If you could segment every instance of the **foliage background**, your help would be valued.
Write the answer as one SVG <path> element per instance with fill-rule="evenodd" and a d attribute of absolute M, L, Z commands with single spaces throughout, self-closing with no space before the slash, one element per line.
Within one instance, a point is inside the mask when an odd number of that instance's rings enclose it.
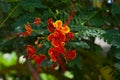
<path fill-rule="evenodd" d="M 51 71 L 49 66 L 51 65 L 49 58 L 44 62 L 43 62 L 41 70 L 40 76 L 38 76 L 38 80 L 42 79 L 45 80 L 78 80 L 120 80 L 120 76 L 119 78 L 120 72 L 120 0 L 116 0 L 112 3 L 108 5 L 107 0 L 75 0 L 74 6 L 75 12 L 74 16 L 72 20 L 69 25 L 71 29 L 71 31 L 75 33 L 75 40 L 71 42 L 67 45 L 68 50 L 70 44 L 73 48 L 77 50 L 77 55 L 76 59 L 70 62 L 66 65 L 68 73 L 67 72 L 68 76 L 66 77 L 64 73 L 60 72 L 60 70 L 56 70 L 55 74 Z M 18 63 L 18 58 L 22 55 L 26 55 L 25 49 L 25 45 L 31 43 L 29 44 L 33 44 L 36 39 L 36 35 L 39 35 L 44 36 L 49 34 L 49 33 L 46 28 L 47 28 L 47 21 L 50 17 L 54 19 L 54 21 L 59 19 L 65 22 L 69 15 L 72 10 L 71 6 L 72 2 L 71 0 L 0 0 L 0 78 L 2 78 L 5 80 L 30 80 L 33 71 L 30 69 L 33 69 L 37 66 L 31 64 L 35 64 L 28 61 L 23 64 Z M 18 32 L 20 32 L 24 31 L 24 25 L 28 22 L 33 22 L 33 21 L 35 17 L 40 17 L 42 22 L 39 26 L 40 27 L 34 27 L 34 29 L 40 30 L 36 32 L 38 33 L 34 33 L 30 36 L 31 37 L 23 38 L 16 36 Z M 103 39 L 106 42 L 111 45 L 110 49 L 106 55 L 106 57 L 102 52 L 102 47 L 94 43 L 96 37 Z M 39 53 L 44 52 L 47 56 L 47 51 L 50 46 L 49 42 L 44 42 L 44 44 L 41 50 L 38 50 Z M 7 54 L 7 57 L 4 56 Z M 43 42 L 42 40 L 41 43 Z"/>

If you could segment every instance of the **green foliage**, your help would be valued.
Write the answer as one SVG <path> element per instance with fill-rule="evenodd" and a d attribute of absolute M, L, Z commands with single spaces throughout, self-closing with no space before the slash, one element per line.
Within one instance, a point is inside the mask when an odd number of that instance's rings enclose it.
<path fill-rule="evenodd" d="M 77 51 L 77 57 L 73 61 L 69 61 L 67 62 L 66 69 L 73 73 L 74 78 L 70 80 L 119 80 L 120 70 L 120 29 L 119 31 L 120 25 L 120 7 L 118 4 L 114 3 L 110 6 L 106 5 L 107 3 L 103 4 L 103 7 L 99 8 L 94 7 L 91 0 L 76 0 L 74 3 L 74 7 L 75 11 L 74 15 L 72 19 L 68 25 L 75 36 L 75 39 L 72 40 L 65 45 L 68 50 L 71 49 L 76 49 Z M 16 63 L 17 59 L 16 55 L 15 53 L 11 51 L 16 51 L 16 53 L 20 53 L 22 54 L 17 54 L 17 56 L 24 54 L 25 56 L 26 44 L 30 44 L 34 45 L 37 35 L 40 35 L 41 39 L 39 43 L 43 44 L 41 48 L 37 50 L 37 54 L 45 54 L 48 56 L 47 60 L 44 61 L 41 66 L 43 67 L 41 69 L 43 72 L 48 74 L 40 74 L 41 78 L 45 80 L 46 75 L 48 79 L 54 78 L 54 74 L 50 72 L 50 67 L 52 63 L 49 58 L 48 52 L 48 50 L 51 46 L 50 42 L 47 42 L 47 37 L 49 33 L 47 29 L 47 21 L 49 18 L 53 18 L 53 21 L 60 20 L 61 20 L 65 23 L 70 14 L 72 10 L 71 6 L 72 2 L 71 0 L 3 0 L 1 1 L 0 2 L 0 34 L 0 52 L 1 50 L 0 59 L 0 64 L 1 64 L 8 67 L 13 66 L 17 66 L 13 63 Z M 25 31 L 24 27 L 27 22 L 31 23 L 33 22 L 36 17 L 40 17 L 42 23 L 38 26 L 34 26 L 32 23 L 32 27 L 36 31 L 32 33 L 29 37 L 25 38 L 18 36 L 17 33 Z M 106 42 L 112 46 L 106 56 L 103 55 L 101 47 L 95 44 L 94 42 L 96 37 L 102 38 Z M 56 70 L 56 75 L 57 80 L 69 80 L 69 79 L 62 75 L 64 74 L 59 71 L 60 70 Z M 12 52 L 10 55 L 12 56 L 8 59 L 2 57 L 2 56 L 4 52 Z M 29 70 L 27 69 L 24 65 L 25 69 L 25 70 L 22 69 L 23 74 L 22 75 L 26 76 L 25 74 L 28 70 L 29 78 L 30 78 Z M 3 73 L 0 70 L 0 74 Z M 107 12 L 108 8 L 110 10 Z M 1 70 L 1 65 L 0 68 Z"/>
<path fill-rule="evenodd" d="M 0 53 L 0 65 L 7 67 L 14 65 L 17 63 L 17 56 L 15 52 L 10 53 L 12 54 L 6 53 L 2 55 L 2 53 Z"/>
<path fill-rule="evenodd" d="M 106 34 L 103 35 L 105 40 L 106 41 L 113 46 L 117 46 L 115 47 L 120 48 L 120 37 L 119 39 L 120 35 L 120 30 L 107 30 Z"/>

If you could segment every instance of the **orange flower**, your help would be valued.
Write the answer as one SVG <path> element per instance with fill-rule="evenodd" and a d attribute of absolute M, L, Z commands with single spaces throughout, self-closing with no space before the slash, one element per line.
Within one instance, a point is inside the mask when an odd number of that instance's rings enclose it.
<path fill-rule="evenodd" d="M 57 57 L 55 57 L 55 54 L 57 54 L 57 50 L 56 52 L 55 47 L 54 49 L 53 47 L 49 49 L 48 53 L 52 61 L 55 62 L 57 61 Z"/>
<path fill-rule="evenodd" d="M 36 17 L 38 18 L 35 18 L 34 25 L 38 26 L 41 21 L 40 18 Z"/>
<path fill-rule="evenodd" d="M 26 25 L 25 24 L 25 28 L 26 32 L 23 33 L 24 38 L 25 37 L 29 36 L 32 32 L 32 29 L 29 23 Z"/>
<path fill-rule="evenodd" d="M 53 24 L 57 31 L 58 30 L 59 30 L 63 32 L 63 33 L 67 33 L 70 32 L 70 28 L 66 25 L 63 26 L 63 24 L 61 20 L 58 20 L 54 23 Z"/>
<path fill-rule="evenodd" d="M 64 49 L 60 47 L 59 48 L 55 48 L 53 47 L 49 49 L 48 54 L 49 54 L 52 61 L 55 62 L 60 59 L 60 54 L 65 52 L 65 47 Z M 62 49 L 63 49 L 63 50 L 62 51 Z"/>
<path fill-rule="evenodd" d="M 61 31 L 64 33 L 69 33 L 70 32 L 70 28 L 66 25 L 65 24 L 62 28 L 61 26 Z"/>
<path fill-rule="evenodd" d="M 64 56 L 67 60 L 71 60 L 75 58 L 76 58 L 76 50 L 71 50 L 67 51 L 64 55 Z"/>
<path fill-rule="evenodd" d="M 66 37 L 65 38 L 65 34 L 64 34 L 60 31 L 58 30 L 54 30 L 56 31 L 48 36 L 48 41 L 52 40 L 51 41 L 53 42 L 51 42 L 54 47 L 59 47 L 57 46 L 61 45 L 62 42 L 64 42 Z"/>
<path fill-rule="evenodd" d="M 53 22 L 51 17 L 48 21 L 48 27 L 47 27 L 49 32 L 54 32 L 55 28 L 53 25 Z"/>

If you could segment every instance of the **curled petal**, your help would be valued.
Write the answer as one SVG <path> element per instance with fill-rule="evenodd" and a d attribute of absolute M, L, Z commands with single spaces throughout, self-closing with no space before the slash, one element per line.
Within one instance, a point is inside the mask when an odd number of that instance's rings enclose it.
<path fill-rule="evenodd" d="M 56 40 L 52 40 L 51 44 L 55 47 L 59 47 L 59 46 L 61 42 L 62 41 Z"/>
<path fill-rule="evenodd" d="M 33 58 L 36 53 L 35 47 L 34 49 L 31 45 L 27 45 L 27 54 L 29 58 Z"/>
<path fill-rule="evenodd" d="M 58 53 L 63 54 L 64 54 L 66 50 L 64 46 L 60 46 L 55 48 Z"/>
<path fill-rule="evenodd" d="M 54 62 L 58 61 L 57 60 L 55 56 L 54 55 L 50 55 L 51 60 Z"/>
<path fill-rule="evenodd" d="M 51 34 L 47 37 L 48 41 L 49 41 L 53 39 L 54 38 L 54 34 Z"/>
<path fill-rule="evenodd" d="M 66 25 L 62 27 L 61 26 L 61 30 L 63 33 L 67 33 L 70 32 L 70 28 Z"/>
<path fill-rule="evenodd" d="M 64 33 L 63 33 L 59 30 L 57 30 L 54 32 L 55 40 L 60 40 L 58 41 L 64 42 L 66 37 Z"/>
<path fill-rule="evenodd" d="M 49 49 L 48 54 L 50 55 L 54 53 L 55 51 L 55 49 L 53 47 Z"/>
<path fill-rule="evenodd" d="M 62 26 L 62 21 L 61 20 L 57 20 L 54 24 L 53 22 L 54 27 L 58 30 L 60 30 L 60 29 Z"/>
<path fill-rule="evenodd" d="M 43 60 L 47 59 L 45 58 L 47 57 L 43 54 L 39 55 L 36 55 L 36 58 L 35 56 L 34 60 L 37 64 L 41 64 Z"/>

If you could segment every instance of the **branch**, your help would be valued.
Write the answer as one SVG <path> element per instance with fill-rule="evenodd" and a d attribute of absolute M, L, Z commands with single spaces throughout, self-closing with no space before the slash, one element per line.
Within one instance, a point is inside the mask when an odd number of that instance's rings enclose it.
<path fill-rule="evenodd" d="M 30 71 L 30 72 L 34 74 L 36 70 L 35 70 L 30 61 L 27 60 L 27 64 Z M 35 78 L 36 80 L 40 80 L 40 77 L 39 76 L 35 76 Z"/>

